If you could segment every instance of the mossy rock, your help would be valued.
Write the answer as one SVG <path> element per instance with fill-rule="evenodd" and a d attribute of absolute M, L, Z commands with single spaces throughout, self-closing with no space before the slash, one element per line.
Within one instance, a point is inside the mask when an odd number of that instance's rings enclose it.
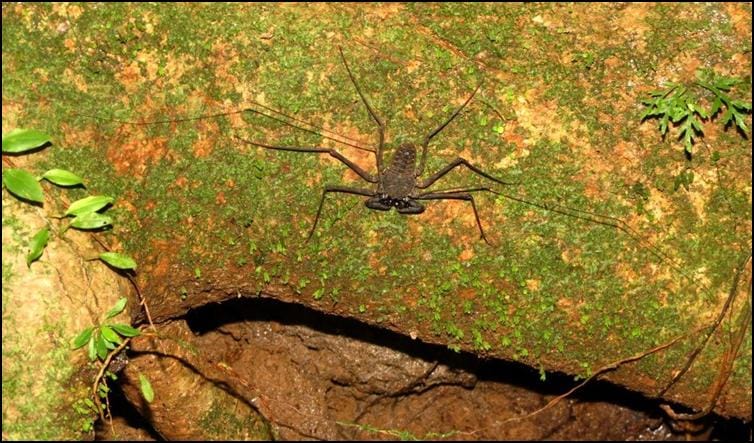
<path fill-rule="evenodd" d="M 253 398 L 239 395 L 238 387 L 227 383 L 234 377 L 227 377 L 230 372 L 225 373 L 222 364 L 205 360 L 192 343 L 194 334 L 183 320 L 160 324 L 159 339 L 140 337 L 132 341 L 132 355 L 126 368 L 123 372 L 123 391 L 126 397 L 144 417 L 148 417 L 151 427 L 167 440 L 271 440 L 272 436 L 268 422 L 255 408 Z M 156 395 L 151 403 L 145 400 L 141 391 L 141 375 L 148 379 Z M 239 392 L 248 394 L 251 390 L 247 387 Z"/>

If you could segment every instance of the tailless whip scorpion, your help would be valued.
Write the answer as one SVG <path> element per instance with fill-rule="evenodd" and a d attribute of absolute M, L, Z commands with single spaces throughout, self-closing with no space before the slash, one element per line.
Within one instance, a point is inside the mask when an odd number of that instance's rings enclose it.
<path fill-rule="evenodd" d="M 341 135 L 337 139 L 288 121 L 289 119 L 310 126 L 314 125 L 254 101 L 255 106 L 264 110 L 252 108 L 182 119 L 145 122 L 136 122 L 108 119 L 104 120 L 136 125 L 164 124 L 200 120 L 250 112 L 258 114 L 296 128 L 351 147 L 374 153 L 376 158 L 377 176 L 367 172 L 333 148 L 317 147 L 276 146 L 248 140 L 234 136 L 239 141 L 266 149 L 288 151 L 327 154 L 340 161 L 364 180 L 376 186 L 371 189 L 334 185 L 326 185 L 321 197 L 315 219 L 307 237 L 307 242 L 311 239 L 319 221 L 326 195 L 333 192 L 367 196 L 365 204 L 369 209 L 385 211 L 395 208 L 400 214 L 411 215 L 421 214 L 425 208 L 419 201 L 436 200 L 460 200 L 470 202 L 481 237 L 486 243 L 490 244 L 484 232 L 472 193 L 486 191 L 515 202 L 550 212 L 609 227 L 619 230 L 644 247 L 659 260 L 670 263 L 672 268 L 682 274 L 688 275 L 673 259 L 660 248 L 641 236 L 635 229 L 619 218 L 570 207 L 556 203 L 531 201 L 518 196 L 481 186 L 468 188 L 430 192 L 424 191 L 456 167 L 464 166 L 476 174 L 501 185 L 519 184 L 501 180 L 488 174 L 461 157 L 456 158 L 431 176 L 421 180 L 425 168 L 428 146 L 431 140 L 458 116 L 473 98 L 480 88 L 476 88 L 461 106 L 452 113 L 450 117 L 426 136 L 421 145 L 421 155 L 417 156 L 416 146 L 409 143 L 399 145 L 389 164 L 385 166 L 383 156 L 385 141 L 385 125 L 375 112 L 362 92 L 348 64 L 341 48 L 339 48 L 341 59 L 356 90 L 371 117 L 377 125 L 379 140 L 377 149 L 367 149 L 340 139 L 345 137 Z M 104 119 L 96 116 L 86 116 L 91 118 Z"/>
<path fill-rule="evenodd" d="M 375 151 L 377 174 L 374 175 L 366 171 L 334 149 L 321 147 L 276 146 L 235 137 L 243 142 L 259 147 L 272 150 L 328 154 L 343 163 L 365 181 L 375 185 L 373 189 L 368 189 L 328 184 L 323 191 L 315 219 L 307 237 L 307 242 L 311 239 L 319 220 L 325 199 L 328 193 L 342 193 L 360 195 L 368 197 L 365 203 L 366 207 L 374 210 L 387 211 L 394 208 L 399 214 L 410 215 L 421 214 L 426 208 L 418 201 L 437 200 L 461 200 L 470 202 L 482 240 L 490 244 L 484 232 L 472 193 L 478 191 L 494 192 L 490 188 L 481 187 L 433 192 L 424 191 L 456 167 L 464 166 L 476 174 L 502 185 L 514 184 L 494 177 L 481 170 L 462 157 L 458 157 L 429 177 L 421 179 L 425 168 L 428 146 L 431 140 L 458 116 L 479 90 L 479 85 L 463 104 L 453 112 L 451 116 L 427 135 L 421 145 L 421 154 L 417 160 L 417 147 L 411 143 L 404 143 L 398 146 L 390 162 L 386 166 L 383 157 L 385 138 L 385 124 L 377 115 L 359 86 L 348 64 L 341 48 L 339 48 L 341 59 L 356 90 L 367 111 L 378 127 L 378 145 Z"/>

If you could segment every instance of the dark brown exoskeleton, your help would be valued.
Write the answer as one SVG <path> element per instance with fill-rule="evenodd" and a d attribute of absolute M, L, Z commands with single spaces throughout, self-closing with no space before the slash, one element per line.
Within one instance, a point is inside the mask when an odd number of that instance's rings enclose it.
<path fill-rule="evenodd" d="M 360 89 L 349 67 L 341 49 L 339 49 L 343 63 L 356 90 L 369 113 L 378 126 L 379 143 L 376 152 L 377 177 L 368 173 L 334 149 L 321 147 L 300 147 L 276 146 L 240 139 L 249 144 L 267 149 L 300 152 L 326 153 L 342 162 L 367 182 L 376 184 L 376 190 L 372 190 L 334 185 L 326 185 L 320 201 L 315 220 L 306 241 L 311 238 L 316 228 L 327 193 L 336 192 L 368 196 L 365 204 L 369 209 L 386 211 L 395 208 L 399 213 L 409 215 L 422 213 L 425 208 L 419 201 L 426 200 L 459 200 L 470 201 L 482 239 L 489 244 L 482 227 L 475 203 L 471 193 L 477 191 L 493 191 L 485 187 L 481 187 L 437 192 L 422 192 L 456 167 L 463 165 L 475 173 L 502 185 L 513 184 L 493 177 L 459 157 L 432 175 L 423 180 L 420 179 L 426 163 L 428 142 L 457 117 L 478 91 L 479 86 L 460 107 L 443 123 L 426 136 L 421 146 L 421 157 L 417 160 L 417 149 L 413 144 L 407 143 L 399 146 L 389 164 L 385 167 L 383 157 L 385 125 L 376 114 Z"/>

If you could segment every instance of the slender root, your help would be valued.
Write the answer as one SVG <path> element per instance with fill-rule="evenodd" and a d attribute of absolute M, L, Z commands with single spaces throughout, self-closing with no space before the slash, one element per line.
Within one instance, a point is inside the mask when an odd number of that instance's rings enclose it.
<path fill-rule="evenodd" d="M 699 345 L 691 352 L 684 367 L 674 375 L 674 376 L 668 383 L 656 396 L 661 397 L 670 390 L 673 385 L 689 370 L 698 356 L 705 347 L 715 330 L 717 330 L 725 315 L 729 310 L 736 297 L 741 276 L 751 258 L 750 252 L 747 257 L 740 263 L 736 270 L 728 296 L 721 310 L 716 319 L 712 324 Z M 748 289 L 751 290 L 751 284 Z"/>
<path fill-rule="evenodd" d="M 732 373 L 732 368 L 743 342 L 751 320 L 751 295 L 752 287 L 750 279 L 748 286 L 748 296 L 738 315 L 736 332 L 732 338 L 730 347 L 723 355 L 715 382 L 706 407 L 694 414 L 676 413 L 668 403 L 660 406 L 673 420 L 688 421 L 698 420 L 709 414 L 715 407 L 724 387 Z M 692 353 L 684 367 L 660 393 L 665 393 L 691 366 L 693 362 L 708 341 L 713 332 L 718 329 L 725 314 L 729 310 L 738 291 L 737 290 L 741 275 L 751 259 L 751 253 L 738 268 L 728 297 L 718 317 L 703 341 Z"/>
<path fill-rule="evenodd" d="M 125 338 L 121 344 L 109 353 L 103 362 L 97 375 L 94 380 L 92 387 L 92 395 L 101 419 L 104 421 L 105 419 L 104 413 L 101 402 L 99 399 L 98 390 L 98 386 L 104 375 L 112 359 L 129 344 L 131 338 Z M 109 403 L 108 405 L 108 411 L 109 409 Z"/>

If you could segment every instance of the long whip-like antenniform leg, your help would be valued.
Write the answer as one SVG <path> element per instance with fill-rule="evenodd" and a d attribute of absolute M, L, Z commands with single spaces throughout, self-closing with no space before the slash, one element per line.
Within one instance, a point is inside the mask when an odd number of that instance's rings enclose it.
<path fill-rule="evenodd" d="M 437 194 L 460 193 L 465 193 L 474 192 L 487 191 L 497 195 L 501 195 L 498 191 L 495 191 L 488 187 L 476 187 L 470 188 L 458 187 L 449 189 L 437 190 L 430 192 L 418 194 L 417 196 L 413 196 L 412 198 L 417 198 L 422 197 L 429 194 Z"/>
<path fill-rule="evenodd" d="M 458 157 L 439 171 L 425 180 L 421 183 L 416 185 L 417 187 L 423 189 L 428 187 L 452 170 L 452 169 L 462 165 L 465 166 L 475 173 L 502 185 L 513 185 L 518 183 L 510 182 L 506 182 L 496 178 L 488 174 L 471 164 L 466 160 L 460 157 Z"/>
<path fill-rule="evenodd" d="M 416 171 L 416 177 L 422 176 L 426 162 L 426 158 L 428 145 L 431 139 L 441 131 L 460 114 L 460 113 L 472 99 L 480 88 L 482 84 L 480 84 L 469 97 L 447 120 L 432 131 L 423 141 L 421 157 L 419 165 Z"/>
<path fill-rule="evenodd" d="M 422 194 L 414 199 L 419 200 L 462 200 L 471 202 L 472 207 L 480 233 L 481 238 L 489 245 L 491 245 L 484 232 L 473 197 L 468 192 L 449 192 L 447 193 L 430 193 Z"/>
<path fill-rule="evenodd" d="M 302 119 L 291 116 L 280 111 L 260 103 L 253 102 L 255 106 L 265 109 L 269 114 L 252 108 L 248 108 L 241 111 L 231 113 L 221 114 L 219 115 L 230 115 L 245 112 L 254 113 L 289 126 L 321 137 L 350 147 L 369 152 L 376 152 L 372 149 L 366 148 L 354 143 L 359 141 L 349 137 L 324 128 L 319 127 Z M 338 138 L 327 135 L 326 133 L 335 134 Z M 272 114 L 277 114 L 285 118 L 278 117 Z M 298 122 L 299 124 L 290 123 L 291 121 Z M 309 128 L 301 125 L 312 127 Z"/>
<path fill-rule="evenodd" d="M 379 141 L 376 153 L 376 160 L 378 175 L 381 175 L 383 168 L 383 159 L 384 135 L 385 129 L 384 124 L 375 112 L 362 92 L 349 67 L 341 47 L 338 47 L 343 63 L 354 86 L 357 92 L 372 118 L 374 119 L 378 126 Z"/>
<path fill-rule="evenodd" d="M 337 192 L 344 193 L 374 197 L 374 192 L 364 189 L 340 186 L 336 186 L 326 185 L 321 197 L 315 220 L 309 233 L 306 241 L 308 242 L 311 238 L 316 228 L 327 193 L 333 192 Z"/>
<path fill-rule="evenodd" d="M 639 244 L 644 246 L 654 256 L 663 261 L 667 261 L 674 270 L 694 281 L 694 277 L 681 267 L 677 261 L 662 250 L 659 246 L 653 245 L 650 241 L 645 239 L 634 229 L 624 221 L 619 218 L 564 206 L 556 203 L 549 203 L 528 201 L 516 196 L 488 189 L 491 192 L 513 201 L 555 213 L 598 224 L 605 226 L 609 226 L 619 230 L 633 239 Z"/>
<path fill-rule="evenodd" d="M 321 147 L 299 147 L 277 146 L 269 145 L 257 142 L 249 141 L 235 135 L 235 139 L 251 145 L 273 150 L 278 150 L 296 152 L 321 153 L 326 153 L 342 162 L 363 179 L 371 183 L 377 183 L 377 179 L 334 149 Z"/>
<path fill-rule="evenodd" d="M 516 202 L 538 208 L 542 210 L 617 229 L 647 249 L 653 255 L 660 260 L 666 261 L 670 264 L 671 268 L 694 281 L 694 277 L 682 268 L 677 261 L 666 253 L 658 246 L 643 238 L 639 233 L 620 218 L 568 207 L 555 203 L 551 203 L 527 201 L 517 196 L 501 192 L 485 187 L 476 187 L 478 188 L 457 189 L 447 190 L 424 194 L 420 194 L 414 198 L 418 200 L 430 195 L 440 195 L 448 193 L 464 193 L 486 191 Z"/>

